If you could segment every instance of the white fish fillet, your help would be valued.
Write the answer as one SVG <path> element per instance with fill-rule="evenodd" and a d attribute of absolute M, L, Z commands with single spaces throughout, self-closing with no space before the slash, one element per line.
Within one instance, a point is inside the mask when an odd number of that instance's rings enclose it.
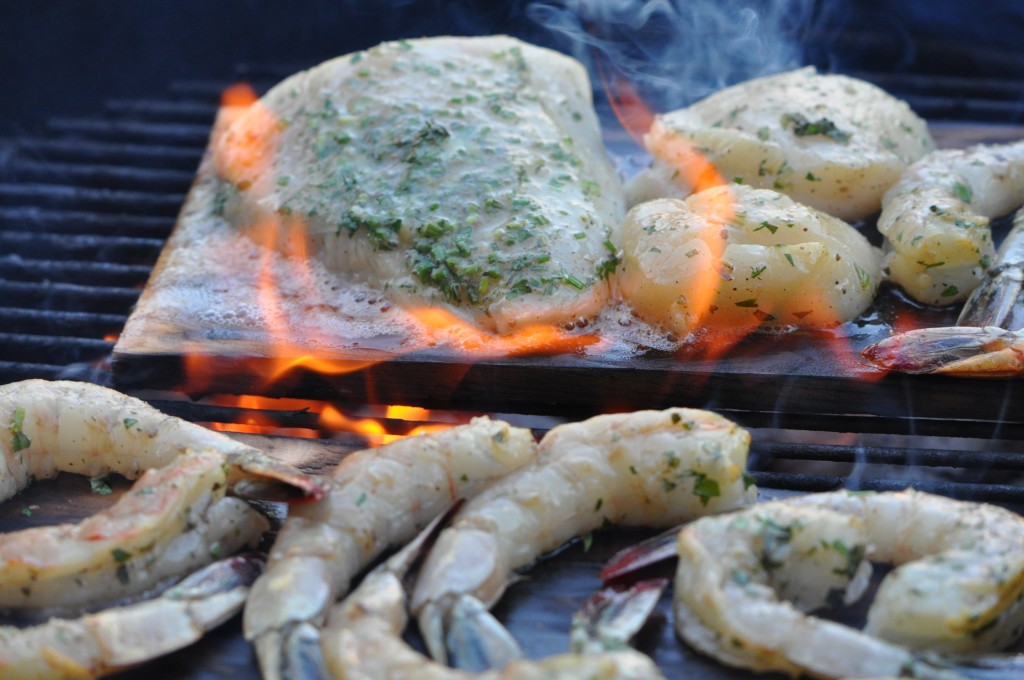
<path fill-rule="evenodd" d="M 488 329 L 504 333 L 532 323 L 562 324 L 598 313 L 610 295 L 606 279 L 614 269 L 617 234 L 624 212 L 624 192 L 603 147 L 586 71 L 574 59 L 506 37 L 466 38 L 446 37 L 388 43 L 327 62 L 282 81 L 214 140 L 211 158 L 217 189 L 193 194 L 237 230 L 272 221 L 284 228 L 305 225 L 310 250 L 343 279 L 379 288 L 401 305 L 447 305 Z"/>

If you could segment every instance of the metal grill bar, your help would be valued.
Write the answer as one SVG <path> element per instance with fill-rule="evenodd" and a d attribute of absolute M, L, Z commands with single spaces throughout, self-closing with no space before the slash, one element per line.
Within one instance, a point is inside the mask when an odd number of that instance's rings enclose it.
<path fill-rule="evenodd" d="M 15 329 L 22 333 L 46 335 L 74 335 L 78 337 L 101 337 L 118 333 L 123 326 L 127 318 L 126 314 L 93 313 L 70 311 L 26 309 L 7 307 L 0 307 L 0 327 Z"/>
<path fill-rule="evenodd" d="M 43 159 L 54 161 L 115 164 L 127 166 L 195 171 L 202 154 L 201 150 L 163 144 L 140 144 L 91 140 L 57 139 L 33 137 L 21 137 L 16 139 L 0 139 L 0 149 L 8 148 L 22 157 Z"/>
<path fill-rule="evenodd" d="M 7 280 L 44 282 L 53 281 L 99 286 L 131 287 L 148 277 L 152 267 L 146 265 L 130 265 L 114 264 L 103 261 L 99 262 L 29 259 L 8 255 L 0 259 L 0 265 Z M 0 248 L 5 240 L 0 238 Z"/>
<path fill-rule="evenodd" d="M 108 354 L 113 348 L 115 342 L 89 338 L 0 333 L 0 344 L 4 349 L 4 355 L 20 358 L 28 362 L 38 362 L 47 361 L 48 363 L 67 364 L 88 360 L 97 356 Z"/>
<path fill-rule="evenodd" d="M 1017 505 L 1024 504 L 1024 486 L 1018 486 L 999 484 L 984 484 L 949 482 L 938 482 L 923 480 L 861 479 L 840 476 L 754 471 L 753 475 L 756 483 L 761 487 L 806 492 L 823 492 L 846 488 L 852 490 L 875 491 L 897 491 L 912 487 L 918 490 L 964 500 Z"/>
<path fill-rule="evenodd" d="M 139 120 L 178 123 L 191 123 L 207 125 L 213 121 L 217 111 L 217 106 L 209 101 L 175 101 L 144 99 L 113 99 L 105 102 L 105 109 L 108 113 L 122 118 Z"/>
<path fill-rule="evenodd" d="M 758 450 L 760 454 L 775 458 L 803 461 L 826 461 L 852 463 L 906 465 L 979 469 L 1024 470 L 1024 452 L 1000 452 L 923 448 L 907 448 L 876 446 L 850 446 L 811 444 L 795 444 L 774 442 L 759 445 Z"/>
<path fill-rule="evenodd" d="M 40 283 L 9 282 L 0 280 L 0 297 L 9 307 L 48 310 L 56 309 L 98 313 L 124 313 L 137 301 L 140 290 L 111 287 L 102 287 L 46 282 Z"/>
<path fill-rule="evenodd" d="M 60 183 L 78 186 L 107 188 L 113 186 L 123 189 L 180 194 L 188 189 L 193 177 L 193 173 L 185 170 L 175 170 L 123 167 L 114 165 L 40 161 L 30 160 L 17 160 L 6 167 L 4 173 L 8 179 L 23 182 L 42 184 Z"/>
<path fill-rule="evenodd" d="M 182 147 L 204 148 L 209 136 L 209 127 L 205 125 L 196 125 L 181 123 L 155 123 L 126 120 L 108 120 L 102 119 L 54 117 L 48 120 L 48 126 L 54 131 L 60 133 L 88 135 L 92 139 L 115 141 L 166 144 Z"/>
<path fill-rule="evenodd" d="M 35 206 L 7 207 L 0 206 L 0 227 L 7 229 L 24 229 L 30 226 L 35 233 L 45 232 L 92 235 L 99 234 L 110 236 L 131 236 L 164 239 L 171 231 L 175 222 L 172 217 L 106 214 L 71 210 L 66 211 L 43 209 Z"/>
<path fill-rule="evenodd" d="M 60 207 L 72 210 L 85 210 L 103 213 L 130 213 L 164 215 L 171 216 L 176 215 L 184 198 L 184 194 L 150 193 L 130 191 L 72 187 L 48 184 L 20 184 L 0 183 L 0 202 L 7 205 Z"/>
<path fill-rule="evenodd" d="M 151 262 L 155 260 L 164 244 L 161 240 L 120 236 L 49 234 L 27 232 L 6 231 L 0 234 L 0 249 L 9 255 L 14 254 L 26 257 L 48 256 L 55 259 L 90 261 L 100 260 L 106 262 Z"/>

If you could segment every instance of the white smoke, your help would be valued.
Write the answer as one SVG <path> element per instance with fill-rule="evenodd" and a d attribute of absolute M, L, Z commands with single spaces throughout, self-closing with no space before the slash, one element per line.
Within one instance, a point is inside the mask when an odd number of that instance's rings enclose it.
<path fill-rule="evenodd" d="M 803 65 L 802 38 L 822 19 L 815 0 L 563 0 L 556 2 L 534 2 L 526 8 L 529 18 L 568 40 L 568 48 L 573 56 L 592 67 L 610 68 L 629 79 L 654 109 L 665 110 L 685 106 L 729 84 Z"/>

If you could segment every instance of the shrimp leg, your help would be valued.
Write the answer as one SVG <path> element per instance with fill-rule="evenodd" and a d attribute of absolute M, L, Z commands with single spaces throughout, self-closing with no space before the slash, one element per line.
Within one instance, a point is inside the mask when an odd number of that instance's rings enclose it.
<path fill-rule="evenodd" d="M 1024 374 L 1024 277 L 1024 209 L 1015 215 L 1013 228 L 1004 241 L 996 258 L 996 265 L 967 301 L 954 327 L 917 329 L 892 336 L 867 347 L 862 355 L 883 368 L 913 373 L 937 373 L 968 377 L 1010 377 Z"/>
<path fill-rule="evenodd" d="M 262 568 L 262 560 L 253 556 L 236 556 L 210 565 L 188 577 L 155 599 L 84 616 L 77 619 L 52 619 L 47 623 L 30 628 L 0 627 L 0 674 L 7 680 L 41 680 L 71 678 L 96 678 L 156 658 L 196 642 L 206 632 L 218 626 L 240 611 L 251 583 Z"/>
<path fill-rule="evenodd" d="M 558 655 L 537 661 L 516 660 L 499 670 L 490 670 L 478 674 L 449 668 L 430 660 L 408 646 L 401 636 L 408 620 L 403 579 L 429 539 L 434 527 L 428 527 L 419 537 L 365 577 L 361 584 L 340 604 L 331 611 L 323 636 L 323 653 L 329 671 L 334 678 L 365 679 L 380 678 L 434 680 L 572 680 L 580 678 L 595 680 L 656 680 L 664 677 L 648 657 L 629 648 L 617 651 Z"/>
<path fill-rule="evenodd" d="M 294 506 L 270 553 L 267 570 L 254 586 L 244 612 L 244 634 L 255 646 L 262 672 L 265 678 L 310 677 L 319 669 L 319 629 L 331 605 L 348 590 L 351 579 L 390 546 L 405 543 L 457 498 L 473 496 L 488 484 L 534 459 L 537 446 L 530 431 L 485 418 L 476 418 L 470 424 L 435 433 L 412 437 L 347 456 L 331 474 L 331 490 L 322 501 Z"/>
<path fill-rule="evenodd" d="M 599 416 L 583 422 L 558 426 L 543 437 L 537 462 L 495 483 L 459 511 L 451 527 L 442 532 L 423 565 L 412 598 L 412 608 L 419 619 L 421 631 L 434 658 L 446 659 L 446 632 L 467 599 L 491 607 L 513 579 L 512 572 L 568 541 L 609 523 L 630 526 L 668 526 L 706 514 L 732 509 L 752 502 L 756 493 L 743 474 L 750 434 L 724 418 L 705 411 L 675 408 L 666 410 Z M 497 638 L 489 641 L 494 647 L 496 665 L 515 654 Z"/>

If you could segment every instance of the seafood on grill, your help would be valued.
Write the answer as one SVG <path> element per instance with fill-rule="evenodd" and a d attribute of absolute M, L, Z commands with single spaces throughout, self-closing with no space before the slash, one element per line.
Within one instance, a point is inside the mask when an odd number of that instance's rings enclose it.
<path fill-rule="evenodd" d="M 678 634 L 691 646 L 727 664 L 745 668 L 827 678 L 900 676 L 944 678 L 963 677 L 933 654 L 950 655 L 1002 649 L 1021 635 L 1024 613 L 1024 519 L 1005 509 L 910 491 L 886 493 L 830 492 L 765 503 L 736 513 L 700 519 L 684 527 L 679 534 L 674 606 Z M 851 603 L 863 594 L 870 572 L 869 559 L 898 565 L 882 581 L 870 609 L 864 632 L 804 613 L 828 605 L 835 597 Z"/>
<path fill-rule="evenodd" d="M 661 197 L 683 198 L 706 180 L 699 171 L 711 163 L 724 181 L 783 191 L 797 201 L 845 220 L 860 220 L 878 211 L 884 192 L 897 181 L 905 167 L 935 148 L 927 126 L 906 104 L 867 82 L 842 75 L 818 73 L 810 67 L 743 82 L 715 93 L 689 107 L 658 116 L 643 140 L 654 161 L 651 167 L 638 175 L 629 186 L 630 204 Z"/>
<path fill-rule="evenodd" d="M 891 280 L 917 301 L 934 305 L 948 305 L 965 300 L 983 279 L 992 262 L 995 251 L 990 228 L 990 218 L 1004 215 L 1024 204 L 1024 141 L 1008 144 L 935 151 L 910 166 L 884 196 L 878 228 L 886 240 L 886 266 Z"/>
<path fill-rule="evenodd" d="M 643 320 L 667 328 L 680 337 L 702 328 L 735 332 L 760 327 L 833 326 L 856 317 L 871 304 L 881 279 L 880 254 L 859 232 L 841 220 L 799 204 L 779 192 L 739 185 L 712 187 L 682 200 L 660 199 L 641 204 L 630 210 L 623 228 L 623 263 L 616 279 L 619 291 Z"/>
<path fill-rule="evenodd" d="M 610 294 L 606 279 L 614 270 L 619 227 L 624 211 L 624 192 L 603 146 L 587 74 L 581 63 L 557 52 L 501 36 L 484 37 L 443 37 L 391 42 L 335 59 L 282 81 L 211 140 L 210 163 L 203 168 L 182 218 L 209 235 L 229 227 L 244 232 L 264 224 L 301 230 L 310 252 L 338 276 L 382 290 L 389 299 L 410 306 L 442 306 L 488 330 L 505 333 L 537 323 L 560 325 L 598 314 Z"/>
<path fill-rule="evenodd" d="M 893 335 L 865 348 L 863 355 L 881 368 L 912 373 L 936 373 L 966 377 L 1010 377 L 1024 375 L 1024 211 L 1018 211 L 1014 218 L 1014 225 L 998 251 L 995 263 L 965 304 L 955 326 L 917 329 Z"/>
<path fill-rule="evenodd" d="M 127 598 L 151 589 L 168 579 L 204 566 L 220 556 L 256 543 L 268 526 L 267 519 L 241 499 L 226 496 L 226 492 L 249 493 L 283 485 L 288 491 L 315 496 L 323 494 L 323 483 L 232 439 L 162 413 L 138 399 L 89 383 L 31 380 L 0 386 L 0 449 L 5 463 L 0 478 L 0 495 L 8 498 L 34 480 L 49 478 L 63 471 L 98 477 L 113 472 L 138 481 L 110 507 L 79 523 L 37 527 L 0 535 L 0 607 L 62 610 Z"/>
<path fill-rule="evenodd" d="M 415 436 L 347 456 L 331 474 L 331 490 L 321 501 L 293 507 L 271 550 L 265 574 L 256 582 L 244 611 L 244 634 L 254 644 L 264 678 L 278 678 L 321 666 L 319 632 L 329 608 L 348 591 L 350 580 L 389 547 L 403 544 L 457 499 L 471 497 L 489 484 L 536 458 L 536 443 L 530 431 L 481 416 L 467 425 Z"/>
<path fill-rule="evenodd" d="M 624 526 L 671 526 L 696 517 L 748 505 L 756 496 L 756 489 L 744 472 L 750 436 L 745 430 L 717 414 L 693 409 L 675 408 L 598 416 L 585 421 L 556 426 L 540 441 L 538 460 L 494 483 L 456 512 L 450 527 L 442 531 L 420 570 L 410 604 L 430 653 L 438 660 L 447 660 L 445 642 L 459 618 L 472 611 L 477 620 L 486 620 L 483 611 L 494 604 L 514 578 L 513 572 L 569 541 L 609 523 Z M 490 619 L 488 643 L 495 667 L 520 654 L 517 646 L 494 619 Z"/>
<path fill-rule="evenodd" d="M 323 649 L 327 670 L 334 678 L 413 678 L 431 680 L 538 680 L 542 678 L 551 680 L 587 678 L 593 680 L 656 680 L 664 677 L 649 657 L 629 648 L 624 642 L 616 650 L 591 649 L 583 653 L 567 653 L 536 660 L 514 659 L 502 668 L 476 672 L 453 669 L 433 661 L 411 648 L 401 637 L 408 620 L 407 599 L 403 579 L 431 534 L 428 528 L 415 540 L 367 575 L 358 587 L 341 603 L 332 609 L 323 636 Z"/>
<path fill-rule="evenodd" d="M 197 641 L 208 631 L 222 624 L 241 610 L 250 585 L 262 567 L 261 559 L 252 555 L 240 555 L 213 563 L 192 574 L 156 598 L 83 616 L 76 619 L 52 619 L 43 624 L 28 628 L 0 627 L 0 674 L 7 680 L 46 680 L 95 678 L 127 668 L 185 647 Z"/>

